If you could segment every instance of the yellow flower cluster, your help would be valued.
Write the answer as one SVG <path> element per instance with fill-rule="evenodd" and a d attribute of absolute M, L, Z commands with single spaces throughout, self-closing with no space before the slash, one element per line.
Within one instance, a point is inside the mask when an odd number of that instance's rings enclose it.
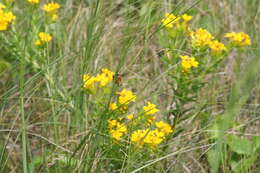
<path fill-rule="evenodd" d="M 117 141 L 121 140 L 122 136 L 127 132 L 127 130 L 126 126 L 122 123 L 121 123 L 116 120 L 108 120 L 108 126 L 109 132 L 113 139 L 117 140 Z"/>
<path fill-rule="evenodd" d="M 6 8 L 6 6 L 0 3 L 0 31 L 2 31 L 7 30 L 8 26 L 16 19 L 16 15 L 15 17 L 12 12 L 4 12 L 6 11 L 2 10 Z"/>
<path fill-rule="evenodd" d="M 159 112 L 159 109 L 156 108 L 156 105 L 149 102 L 148 101 L 147 106 L 144 106 L 143 109 L 145 114 L 147 118 L 149 123 L 152 123 L 156 118 L 157 117 L 153 116 L 155 113 Z"/>
<path fill-rule="evenodd" d="M 101 69 L 101 74 L 97 74 L 96 79 L 97 82 L 100 82 L 100 86 L 104 87 L 105 86 L 111 81 L 113 80 L 114 72 L 112 72 L 109 70 L 105 68 Z"/>
<path fill-rule="evenodd" d="M 130 139 L 135 145 L 139 147 L 143 147 L 146 144 L 153 149 L 154 149 L 161 143 L 166 139 L 166 136 L 173 132 L 171 126 L 167 123 L 163 121 L 159 121 L 154 123 L 154 130 L 150 130 L 150 128 L 149 128 L 142 130 L 136 130 L 131 133 L 130 134 Z M 108 120 L 108 129 L 111 136 L 111 137 L 117 141 L 120 141 L 122 138 L 127 132 L 127 128 L 125 124 L 120 122 L 116 120 Z M 153 103 L 152 105 L 149 101 L 147 106 L 143 106 L 146 111 L 148 107 L 149 109 L 147 114 L 152 115 L 159 111 Z M 129 120 L 133 120 L 134 116 L 133 114 L 130 114 L 125 117 Z M 122 118 L 120 118 L 121 122 Z"/>
<path fill-rule="evenodd" d="M 187 24 L 192 18 L 193 17 L 186 14 L 184 14 L 180 16 L 178 16 L 178 17 L 173 14 L 169 13 L 165 13 L 165 18 L 161 20 L 163 21 L 162 22 L 163 26 L 167 27 L 165 28 L 170 28 L 185 29 L 187 26 Z"/>
<path fill-rule="evenodd" d="M 129 103 L 136 101 L 136 95 L 131 91 L 124 88 L 119 92 L 117 92 L 118 97 L 116 102 L 110 104 L 109 106 L 110 114 L 113 114 L 113 117 L 117 117 L 107 121 L 108 125 L 108 130 L 109 134 L 113 140 L 117 141 L 122 141 L 123 138 L 128 139 L 133 143 L 138 146 L 144 146 L 144 144 L 154 149 L 161 143 L 166 139 L 166 136 L 173 132 L 171 126 L 165 122 L 161 121 L 155 122 L 156 118 L 154 115 L 160 110 L 156 108 L 156 105 L 149 102 L 144 106 L 142 111 L 139 111 L 138 117 L 132 113 L 127 113 L 128 109 Z M 95 87 L 95 82 L 100 82 L 100 86 L 105 86 L 109 81 L 113 80 L 114 73 L 106 69 L 102 69 L 100 74 L 95 77 L 94 76 L 90 76 L 86 74 L 83 76 L 84 88 L 91 89 Z M 102 85 L 102 80 L 106 81 Z M 113 111 L 118 110 L 120 111 Z"/>
<path fill-rule="evenodd" d="M 199 64 L 198 61 L 196 61 L 195 57 L 191 57 L 184 55 L 186 56 L 180 56 L 180 57 L 182 60 L 181 64 L 184 72 L 188 72 L 192 67 L 196 67 L 194 68 L 198 67 Z"/>
<path fill-rule="evenodd" d="M 222 53 L 222 52 L 227 50 L 227 49 L 224 44 L 218 41 L 218 40 L 214 40 L 210 42 L 209 46 L 211 49 L 213 54 L 217 54 Z"/>
<path fill-rule="evenodd" d="M 136 116 L 133 114 L 125 114 L 128 109 L 128 104 L 131 102 L 135 102 L 136 96 L 129 90 L 124 89 L 120 92 L 118 92 L 119 97 L 117 103 L 111 103 L 109 106 L 109 110 L 114 110 L 119 109 L 121 115 L 123 112 L 125 117 L 119 116 L 119 121 L 114 119 L 115 120 L 108 120 L 108 127 L 109 133 L 113 139 L 119 142 L 126 133 L 127 133 L 127 129 L 138 129 L 133 131 L 129 131 L 129 136 L 132 143 L 133 143 L 139 147 L 141 147 L 145 144 L 151 148 L 154 149 L 161 143 L 166 139 L 166 136 L 173 132 L 171 126 L 163 121 L 155 122 L 156 117 L 153 115 L 160 111 L 156 107 L 156 105 L 149 102 L 143 107 L 143 111 L 140 111 L 139 114 L 141 116 Z M 144 125 L 150 128 L 143 129 L 139 129 L 140 125 L 143 128 Z M 127 121 L 128 127 L 120 121 Z M 143 124 L 144 120 L 149 123 Z M 121 112 L 121 106 L 124 109 Z M 154 130 L 151 130 L 152 126 Z"/>
<path fill-rule="evenodd" d="M 170 125 L 169 124 L 162 121 L 158 121 L 160 122 L 156 122 L 155 124 L 157 128 L 158 128 L 160 132 L 165 133 L 163 134 L 167 135 L 173 132 L 173 131 Z"/>
<path fill-rule="evenodd" d="M 102 70 L 101 68 L 101 73 L 96 75 L 96 77 L 94 76 L 89 76 L 88 74 L 84 74 L 83 77 L 83 87 L 86 89 L 94 89 L 94 87 L 95 83 L 99 83 L 100 86 L 103 87 L 107 86 L 109 82 L 113 80 L 114 72 L 111 71 L 105 68 L 103 68 Z"/>
<path fill-rule="evenodd" d="M 38 4 L 39 2 L 39 0 L 27 0 L 28 2 L 34 4 Z"/>
<path fill-rule="evenodd" d="M 236 32 L 229 32 L 231 33 L 226 33 L 224 37 L 228 38 L 235 46 L 239 46 L 244 47 L 242 46 L 247 46 L 251 45 L 251 40 L 249 36 L 250 35 L 248 35 L 243 32 L 234 33 Z"/>
<path fill-rule="evenodd" d="M 40 46 L 44 45 L 46 43 L 51 41 L 52 39 L 52 37 L 49 33 L 41 32 L 38 34 L 39 39 L 35 42 L 35 45 Z"/>
<path fill-rule="evenodd" d="M 116 103 L 111 103 L 109 106 L 109 110 L 113 110 L 111 111 L 118 109 L 118 107 Z"/>
<path fill-rule="evenodd" d="M 214 40 L 214 37 L 205 29 L 200 28 L 194 31 L 190 31 L 192 32 L 190 33 L 192 46 L 194 48 L 205 48 L 209 47 L 211 50 L 213 55 L 214 54 L 219 54 L 227 50 L 227 49 L 224 44 L 218 41 L 219 40 Z"/>
<path fill-rule="evenodd" d="M 135 102 L 136 98 L 136 97 L 133 93 L 133 92 L 129 90 L 123 89 L 122 91 L 117 93 L 119 95 L 118 99 L 118 103 L 113 103 L 112 102 L 109 106 L 109 110 L 114 110 L 118 109 L 118 107 L 121 112 L 125 112 L 128 108 L 128 104 L 131 102 Z M 120 105 L 118 106 L 117 104 L 118 104 Z"/>
<path fill-rule="evenodd" d="M 61 6 L 57 3 L 51 2 L 52 3 L 45 4 L 42 9 L 50 16 L 53 21 L 56 21 L 58 18 L 58 14 L 57 16 L 58 10 L 60 7 Z"/>
<path fill-rule="evenodd" d="M 152 115 L 159 111 L 160 110 L 156 108 L 156 105 L 149 102 L 146 104 L 148 105 L 143 107 L 143 108 L 145 112 L 146 115 Z"/>
<path fill-rule="evenodd" d="M 153 130 L 147 129 L 142 130 L 138 130 L 134 131 L 131 135 L 131 142 L 135 143 L 138 147 L 142 147 L 145 144 L 154 149 L 161 143 L 165 140 L 166 136 L 173 132 L 173 131 L 170 125 L 162 121 L 160 121 L 155 123 L 157 128 Z"/>
<path fill-rule="evenodd" d="M 209 46 L 212 41 L 214 38 L 207 30 L 200 28 L 194 31 L 191 31 L 190 35 L 191 37 L 192 47 L 196 48 L 197 47 L 202 47 Z"/>
<path fill-rule="evenodd" d="M 153 149 L 157 149 L 155 148 L 166 139 L 166 136 L 173 132 L 171 126 L 167 123 L 163 121 L 160 121 L 153 123 L 156 118 L 153 115 L 159 111 L 154 104 L 148 102 L 146 106 L 143 107 L 144 112 L 144 117 L 149 123 L 149 128 L 135 130 L 129 133 L 130 139 L 132 143 L 139 147 L 143 147 L 145 145 Z M 123 136 L 127 133 L 127 129 L 126 125 L 123 124 L 116 120 L 109 120 L 108 123 L 108 127 L 111 137 L 117 141 L 121 140 Z M 141 123 L 144 121 L 140 121 L 138 120 L 142 120 L 142 116 L 137 117 L 135 118 L 134 114 L 129 114 L 127 115 L 126 115 L 125 119 L 129 121 L 129 120 L 133 122 L 134 123 L 128 123 L 129 129 L 135 129 L 135 126 L 139 123 L 137 122 Z M 126 97 L 126 100 L 123 100 L 124 102 L 135 99 L 135 96 L 131 93 L 133 92 L 127 92 L 123 90 L 124 92 L 122 93 L 129 93 L 125 95 L 123 96 Z M 110 110 L 113 110 L 118 108 L 116 104 L 117 103 L 113 103 L 111 104 L 110 105 Z M 123 120 L 122 116 L 121 118 L 120 116 L 119 121 Z M 150 130 L 153 125 L 154 130 Z"/>
<path fill-rule="evenodd" d="M 83 77 L 83 87 L 87 89 L 94 89 L 94 85 L 96 81 L 97 82 L 95 77 L 89 76 L 88 74 L 84 74 Z"/>
<path fill-rule="evenodd" d="M 132 93 L 133 92 L 125 89 L 124 89 L 120 92 L 118 92 L 119 98 L 118 97 L 118 101 L 121 105 L 125 105 L 126 103 L 126 105 L 131 102 L 135 102 L 136 98 L 136 96 Z"/>
<path fill-rule="evenodd" d="M 128 115 L 127 116 L 128 121 L 129 120 L 133 120 L 134 118 L 134 114 L 130 114 Z"/>

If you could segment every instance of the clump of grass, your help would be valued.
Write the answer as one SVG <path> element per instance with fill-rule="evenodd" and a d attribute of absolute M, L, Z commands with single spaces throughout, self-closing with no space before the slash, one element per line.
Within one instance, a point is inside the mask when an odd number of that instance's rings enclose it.
<path fill-rule="evenodd" d="M 188 0 L 176 3 L 163 1 L 141 1 L 137 0 L 119 1 L 44 1 L 30 0 L 22 1 L 4 0 L 0 6 L 0 38 L 1 42 L 0 73 L 1 77 L 0 84 L 0 172 L 86 172 L 252 172 L 259 170 L 259 127 L 257 126 L 259 101 L 258 69 L 259 65 L 258 19 L 259 4 L 257 0 L 251 2 L 201 1 Z"/>

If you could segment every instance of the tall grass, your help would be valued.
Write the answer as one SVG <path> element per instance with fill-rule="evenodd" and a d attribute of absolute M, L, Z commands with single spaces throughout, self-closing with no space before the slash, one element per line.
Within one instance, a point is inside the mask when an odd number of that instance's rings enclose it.
<path fill-rule="evenodd" d="M 126 0 L 106 1 L 98 0 L 76 1 L 69 0 L 65 1 L 55 1 L 61 5 L 58 22 L 49 22 L 41 7 L 48 1 L 41 1 L 40 7 L 31 5 L 25 1 L 10 3 L 9 9 L 17 16 L 15 23 L 6 31 L 0 31 L 1 50 L 0 67 L 0 172 L 127 172 L 233 172 L 258 172 L 260 168 L 259 155 L 259 73 L 259 18 L 260 2 L 256 0 L 242 2 L 238 0 L 231 1 L 223 0 L 218 1 L 202 0 L 172 1 Z M 243 31 L 249 34 L 253 44 L 242 51 L 233 49 L 212 73 L 201 70 L 204 75 L 184 81 L 196 86 L 193 82 L 201 81 L 201 87 L 185 90 L 191 86 L 178 86 L 175 78 L 180 64 L 176 57 L 172 62 L 167 59 L 169 49 L 174 50 L 172 57 L 182 54 L 190 54 L 185 38 L 169 40 L 161 22 L 165 12 L 171 12 L 177 15 L 187 13 L 194 16 L 190 26 L 196 28 L 205 27 L 218 38 L 222 38 L 224 32 Z M 144 148 L 139 150 L 131 141 L 130 136 L 119 142 L 115 142 L 110 136 L 107 125 L 108 120 L 117 118 L 117 113 L 109 111 L 109 106 L 124 87 L 132 91 L 137 95 L 137 101 L 128 109 L 136 114 L 149 101 L 157 105 L 160 110 L 158 117 L 170 123 L 174 131 L 156 150 Z M 110 87 L 90 95 L 83 87 L 82 75 L 87 74 L 95 76 L 103 67 L 115 72 L 115 79 L 122 76 L 122 82 L 111 81 Z M 50 32 L 53 39 L 43 49 L 35 46 L 34 42 L 39 32 Z M 180 91 L 187 92 L 197 91 L 186 96 L 194 96 L 196 100 L 177 102 L 183 99 Z"/>

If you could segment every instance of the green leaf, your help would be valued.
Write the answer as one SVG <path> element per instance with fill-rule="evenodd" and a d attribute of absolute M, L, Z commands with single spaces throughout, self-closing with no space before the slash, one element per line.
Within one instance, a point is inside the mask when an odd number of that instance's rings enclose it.
<path fill-rule="evenodd" d="M 253 155 L 248 158 L 244 158 L 238 161 L 231 161 L 231 167 L 234 173 L 238 173 L 251 172 L 249 171 L 250 169 L 254 164 L 257 158 L 257 156 L 255 155 Z"/>
<path fill-rule="evenodd" d="M 216 149 L 212 149 L 208 151 L 207 154 L 207 159 L 209 163 L 210 167 L 210 172 L 213 173 L 217 173 L 220 165 L 220 155 L 219 151 L 218 153 Z"/>
<path fill-rule="evenodd" d="M 10 63 L 2 59 L 0 59 L 0 75 L 5 71 L 9 69 L 10 69 L 11 65 Z"/>
<path fill-rule="evenodd" d="M 255 136 L 253 139 L 254 149 L 255 153 L 258 149 L 260 152 L 260 136 Z"/>
<path fill-rule="evenodd" d="M 44 158 L 42 157 L 35 157 L 32 161 L 31 163 L 30 161 L 28 168 L 29 166 L 29 172 L 31 172 L 31 173 L 35 171 L 36 168 L 37 170 L 37 167 L 41 165 L 44 161 Z"/>
<path fill-rule="evenodd" d="M 253 145 L 246 139 L 244 139 L 234 135 L 229 135 L 226 142 L 232 151 L 237 153 L 238 154 L 245 154 L 250 155 L 253 151 Z"/>

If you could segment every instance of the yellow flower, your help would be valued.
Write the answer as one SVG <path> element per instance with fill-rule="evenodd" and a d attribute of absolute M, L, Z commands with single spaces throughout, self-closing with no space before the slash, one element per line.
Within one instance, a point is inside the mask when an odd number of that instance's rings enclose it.
<path fill-rule="evenodd" d="M 155 124 L 157 128 L 158 128 L 160 132 L 165 133 L 163 134 L 167 135 L 173 132 L 173 131 L 170 125 L 169 124 L 162 121 L 158 121 L 160 122 L 156 122 Z"/>
<path fill-rule="evenodd" d="M 109 78 L 108 78 L 103 74 L 97 74 L 96 79 L 100 84 L 100 86 L 104 87 L 105 86 L 109 83 Z"/>
<path fill-rule="evenodd" d="M 6 8 L 6 6 L 1 3 L 0 4 L 0 10 L 4 8 Z"/>
<path fill-rule="evenodd" d="M 143 108 L 145 112 L 146 115 L 152 115 L 158 112 L 160 110 L 156 108 L 156 105 L 149 102 L 146 104 L 148 105 L 143 107 Z"/>
<path fill-rule="evenodd" d="M 114 72 L 112 72 L 107 69 L 102 69 L 101 72 L 101 74 L 97 74 L 96 78 L 95 76 L 91 77 L 88 75 L 87 74 L 83 75 L 83 78 L 84 88 L 89 89 L 94 89 L 94 85 L 96 82 L 100 84 L 100 86 L 104 87 L 105 86 L 112 80 L 113 80 L 113 78 Z M 111 105 L 115 107 L 117 105 Z"/>
<path fill-rule="evenodd" d="M 96 81 L 96 78 L 94 77 L 89 76 L 88 74 L 84 74 L 83 77 L 83 87 L 87 89 L 94 89 L 94 85 Z"/>
<path fill-rule="evenodd" d="M 51 2 L 52 3 L 45 4 L 42 9 L 46 12 L 50 14 L 58 13 L 57 12 L 57 11 L 60 7 L 61 6 L 57 3 Z"/>
<path fill-rule="evenodd" d="M 132 142 L 139 145 L 140 146 L 142 146 L 144 143 L 144 139 L 147 134 L 148 134 L 149 130 L 150 129 L 145 129 L 147 130 L 138 130 L 134 131 L 131 135 L 131 140 L 130 138 L 131 142 Z"/>
<path fill-rule="evenodd" d="M 114 120 L 108 120 L 108 126 L 110 130 L 117 126 L 118 121 Z"/>
<path fill-rule="evenodd" d="M 190 69 L 190 68 L 194 67 L 198 67 L 199 64 L 198 61 L 196 61 L 195 57 L 184 56 L 180 56 L 180 57 L 182 60 L 181 64 L 184 72 L 188 72 Z"/>
<path fill-rule="evenodd" d="M 192 47 L 196 48 L 199 47 L 204 47 L 209 45 L 214 38 L 207 30 L 200 28 L 195 31 L 191 31 L 190 35 L 191 37 Z"/>
<path fill-rule="evenodd" d="M 60 7 L 61 6 L 57 3 L 51 2 L 52 3 L 45 4 L 42 9 L 50 16 L 52 21 L 56 21 L 58 19 L 58 15 L 57 14 L 58 10 Z"/>
<path fill-rule="evenodd" d="M 116 110 L 118 107 L 116 103 L 111 103 L 109 106 L 109 110 Z"/>
<path fill-rule="evenodd" d="M 150 147 L 154 149 L 165 139 L 165 137 L 164 133 L 163 133 L 157 129 L 153 130 L 146 129 L 144 130 L 138 130 L 134 131 L 131 135 L 131 142 L 135 143 L 137 146 L 141 147 L 145 144 L 146 144 Z"/>
<path fill-rule="evenodd" d="M 101 69 L 102 74 L 106 74 L 105 75 L 110 81 L 113 80 L 114 72 L 111 71 L 105 68 Z"/>
<path fill-rule="evenodd" d="M 227 49 L 224 44 L 218 41 L 218 40 L 214 40 L 210 42 L 209 45 L 209 46 L 214 54 L 218 54 L 223 52 L 224 51 L 228 50 Z"/>
<path fill-rule="evenodd" d="M 35 45 L 40 46 L 46 43 L 51 41 L 52 39 L 51 35 L 47 33 L 41 32 L 38 34 L 39 39 L 35 42 Z"/>
<path fill-rule="evenodd" d="M 224 37 L 228 38 L 235 46 L 247 46 L 251 45 L 251 39 L 250 39 L 249 35 L 245 34 L 247 33 L 241 32 L 237 33 L 233 32 L 229 33 L 226 33 Z"/>
<path fill-rule="evenodd" d="M 119 141 L 120 139 L 121 141 L 121 138 L 123 135 L 124 134 L 117 130 L 110 130 L 110 134 L 112 137 L 113 138 Z"/>
<path fill-rule="evenodd" d="M 151 124 L 152 123 L 156 120 L 156 117 L 154 116 L 149 115 L 147 118 L 148 118 L 148 122 Z"/>
<path fill-rule="evenodd" d="M 3 22 L 0 21 L 0 31 L 2 31 L 7 30 L 8 24 L 9 23 Z"/>
<path fill-rule="evenodd" d="M 2 31 L 7 30 L 8 26 L 16 19 L 16 15 L 15 17 L 12 12 L 6 12 L 1 9 L 7 8 L 6 7 L 6 6 L 0 3 L 0 31 Z"/>
<path fill-rule="evenodd" d="M 40 40 L 43 42 L 48 42 L 52 40 L 52 38 L 50 34 L 42 32 L 40 32 L 39 35 Z"/>
<path fill-rule="evenodd" d="M 181 16 L 182 18 L 185 22 L 189 22 L 193 17 L 186 14 L 184 14 Z"/>
<path fill-rule="evenodd" d="M 166 12 L 165 17 L 166 18 L 162 19 L 162 24 L 167 28 L 173 28 L 173 25 L 178 22 L 179 19 L 180 21 L 180 18 L 175 16 L 175 15 L 168 13 L 167 14 Z"/>
<path fill-rule="evenodd" d="M 170 13 L 165 13 L 165 17 L 161 20 L 162 24 L 166 29 L 169 35 L 169 36 L 174 37 L 182 35 L 187 33 L 189 27 L 188 23 L 192 18 L 193 17 L 186 14 L 185 14 L 181 16 L 175 16 L 174 14 Z"/>
<path fill-rule="evenodd" d="M 113 138 L 117 140 L 121 140 L 122 136 L 127 132 L 127 129 L 125 125 L 121 123 L 116 120 L 108 120 L 108 124 L 109 132 L 112 137 Z"/>
<path fill-rule="evenodd" d="M 34 4 L 38 4 L 39 2 L 39 0 L 27 0 L 28 2 Z"/>
<path fill-rule="evenodd" d="M 150 131 L 149 132 L 145 138 L 144 141 L 144 143 L 148 144 L 151 148 L 155 149 L 165 138 L 165 137 L 164 133 L 163 133 L 157 129 Z"/>
<path fill-rule="evenodd" d="M 131 120 L 135 117 L 134 116 L 133 114 L 129 114 L 128 116 L 127 114 L 127 119 L 130 120 Z"/>
<path fill-rule="evenodd" d="M 111 71 L 105 68 L 101 69 L 101 74 L 97 74 L 96 79 L 100 84 L 100 86 L 104 87 L 105 86 L 111 81 L 113 80 L 114 72 Z"/>
<path fill-rule="evenodd" d="M 131 102 L 135 102 L 136 97 L 131 91 L 124 89 L 122 91 L 117 93 L 119 95 L 118 102 L 123 105 L 123 104 L 127 104 Z"/>

